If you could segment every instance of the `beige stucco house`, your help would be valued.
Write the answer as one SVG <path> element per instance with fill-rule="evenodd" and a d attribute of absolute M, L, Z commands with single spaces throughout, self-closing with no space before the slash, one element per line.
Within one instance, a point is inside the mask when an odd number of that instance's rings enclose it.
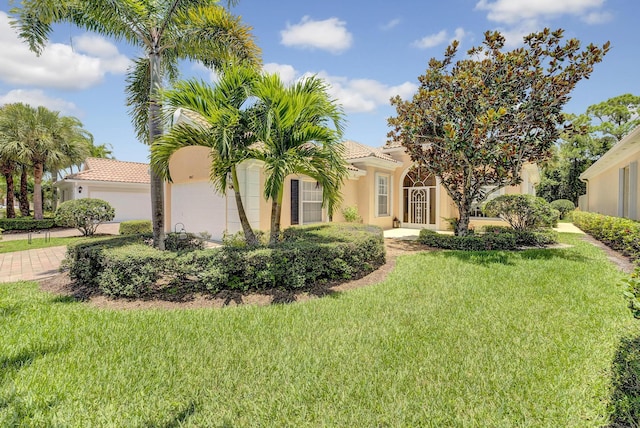
<path fill-rule="evenodd" d="M 403 227 L 445 230 L 450 227 L 446 219 L 456 216 L 457 210 L 451 199 L 435 177 L 428 175 L 416 168 L 402 146 L 387 145 L 378 149 L 352 141 L 345 141 L 345 156 L 349 166 L 349 176 L 342 188 L 343 201 L 341 208 L 356 207 L 364 223 L 376 225 L 388 230 L 394 226 L 394 219 L 398 219 Z M 202 147 L 186 147 L 177 151 L 170 159 L 169 166 L 172 182 L 167 184 L 165 190 L 165 211 L 167 232 L 184 227 L 187 232 L 197 233 L 206 231 L 215 239 L 220 239 L 225 232 L 234 233 L 241 230 L 233 193 L 230 189 L 226 196 L 215 192 L 209 180 L 210 166 L 209 149 Z M 298 224 L 307 224 L 328 221 L 326 209 L 322 207 L 322 190 L 316 181 L 302 175 L 293 175 L 286 178 L 281 222 L 282 228 Z M 265 177 L 261 162 L 252 160 L 241 164 L 238 169 L 240 188 L 248 218 L 255 229 L 267 231 L 270 226 L 271 203 L 262 196 Z M 502 189 L 495 194 L 522 193 L 535 194 L 534 186 L 539 182 L 538 168 L 534 165 L 527 165 L 522 172 L 523 182 L 518 186 Z M 482 218 L 479 208 L 471 223 L 476 227 L 489 223 L 499 223 L 501 220 Z M 334 215 L 333 221 L 345 221 L 339 208 Z"/>
<path fill-rule="evenodd" d="M 581 210 L 599 213 L 611 216 L 625 217 L 635 220 L 640 220 L 640 187 L 638 171 L 638 165 L 640 161 L 640 126 L 638 126 L 616 144 L 596 162 L 580 175 L 580 179 L 587 183 L 587 194 L 580 197 L 579 206 Z"/>
<path fill-rule="evenodd" d="M 91 158 L 86 159 L 80 172 L 66 176 L 63 180 L 57 182 L 53 185 L 58 188 L 60 202 L 76 199 L 85 198 L 101 199 L 107 201 L 115 210 L 115 216 L 114 221 L 118 222 L 128 220 L 151 220 L 151 212 L 150 181 L 149 165 L 144 163 L 118 161 L 113 159 Z"/>

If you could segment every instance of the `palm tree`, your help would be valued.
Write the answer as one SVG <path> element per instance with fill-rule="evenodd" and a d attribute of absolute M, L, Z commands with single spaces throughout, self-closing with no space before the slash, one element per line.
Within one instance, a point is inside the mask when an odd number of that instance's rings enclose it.
<path fill-rule="evenodd" d="M 28 106 L 19 103 L 4 105 L 0 110 L 0 161 L 7 188 L 7 199 L 6 218 L 15 218 L 14 199 L 14 173 L 20 168 L 20 192 L 18 197 L 21 214 L 28 217 L 30 213 L 29 208 L 27 185 L 27 167 L 26 146 L 24 142 L 24 123 L 23 119 L 28 110 Z"/>
<path fill-rule="evenodd" d="M 252 126 L 257 138 L 263 143 L 259 150 L 252 151 L 251 156 L 264 162 L 266 175 L 264 197 L 272 201 L 270 242 L 272 246 L 279 238 L 281 212 L 285 179 L 289 174 L 304 174 L 316 180 L 323 188 L 323 203 L 327 205 L 330 217 L 341 196 L 340 188 L 347 175 L 346 161 L 343 156 L 344 147 L 341 143 L 343 128 L 343 114 L 341 108 L 327 93 L 327 87 L 324 81 L 314 76 L 305 79 L 286 87 L 277 74 L 265 74 L 254 87 L 254 94 L 257 98 L 255 122 Z"/>
<path fill-rule="evenodd" d="M 235 199 L 246 242 L 251 246 L 257 245 L 258 241 L 246 214 L 241 196 L 236 166 L 247 158 L 249 145 L 253 142 L 253 135 L 249 127 L 249 118 L 251 110 L 247 108 L 253 85 L 260 76 L 255 69 L 241 66 L 224 68 L 214 88 L 199 81 L 178 82 L 172 90 L 164 91 L 162 99 L 170 114 L 179 109 L 187 110 L 190 116 L 194 117 L 193 124 L 180 124 L 174 127 L 154 144 L 151 151 L 151 166 L 163 177 L 170 180 L 168 166 L 171 155 L 181 148 L 188 146 L 203 146 L 211 148 L 211 180 L 219 193 L 226 194 L 229 187 L 228 178 L 235 195 Z"/>
<path fill-rule="evenodd" d="M 235 58 L 257 64 L 259 52 L 247 27 L 241 24 L 240 19 L 231 15 L 221 6 L 210 0 L 94 0 L 90 1 L 60 0 L 53 2 L 46 0 L 24 0 L 19 7 L 12 10 L 17 20 L 12 24 L 18 27 L 20 36 L 28 42 L 32 50 L 39 53 L 44 47 L 53 23 L 70 22 L 82 28 L 119 40 L 124 40 L 133 45 L 144 49 L 146 57 L 137 58 L 129 72 L 127 80 L 128 103 L 133 113 L 133 122 L 139 139 L 151 145 L 162 133 L 160 117 L 160 105 L 157 100 L 157 93 L 165 79 L 174 79 L 177 75 L 178 60 L 183 59 L 200 61 L 210 67 L 217 67 Z M 154 246 L 164 248 L 163 182 L 161 177 L 151 172 L 151 199 Z"/>
<path fill-rule="evenodd" d="M 62 116 L 58 122 L 55 130 L 52 130 L 55 143 L 62 156 L 52 159 L 48 159 L 45 164 L 51 175 L 53 184 L 57 181 L 59 170 L 72 169 L 72 166 L 80 164 L 91 154 L 91 150 L 96 147 L 93 144 L 93 137 L 89 132 L 84 129 L 82 124 L 77 118 L 69 116 Z M 52 198 L 52 209 L 55 211 L 57 207 L 57 198 L 55 186 L 51 186 Z"/>

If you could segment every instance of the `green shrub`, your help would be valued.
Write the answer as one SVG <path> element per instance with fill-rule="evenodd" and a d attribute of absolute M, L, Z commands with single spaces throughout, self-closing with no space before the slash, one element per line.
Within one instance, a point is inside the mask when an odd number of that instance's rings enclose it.
<path fill-rule="evenodd" d="M 32 230 L 48 229 L 53 228 L 56 224 L 54 218 L 45 218 L 41 220 L 36 220 L 32 218 L 28 217 L 18 217 L 16 218 L 0 218 L 0 228 L 6 231 L 9 230 L 21 230 L 25 231 Z"/>
<path fill-rule="evenodd" d="M 222 243 L 223 245 L 228 247 L 243 248 L 247 248 L 247 243 L 243 231 L 239 231 L 233 234 L 230 234 L 226 232 L 223 234 Z M 263 231 L 259 230 L 254 230 L 254 233 L 259 243 L 259 246 L 267 246 L 269 238 L 268 234 Z"/>
<path fill-rule="evenodd" d="M 446 249 L 470 251 L 495 250 L 511 250 L 525 246 L 535 246 L 542 247 L 557 242 L 557 233 L 552 230 L 522 231 L 517 231 L 509 227 L 503 226 L 483 226 L 483 233 L 472 235 L 460 236 L 440 234 L 434 231 L 426 229 L 421 230 L 418 241 L 423 244 L 432 247 Z"/>
<path fill-rule="evenodd" d="M 554 210 L 547 201 L 542 198 L 529 195 L 514 194 L 512 195 L 501 195 L 489 201 L 484 205 L 483 210 L 486 215 L 493 217 L 498 217 L 507 222 L 514 230 L 533 230 L 545 227 L 552 227 L 556 225 L 559 215 L 558 211 Z"/>
<path fill-rule="evenodd" d="M 167 251 L 178 252 L 184 252 L 204 249 L 204 239 L 191 233 L 183 233 L 167 233 L 165 241 L 165 248 Z"/>
<path fill-rule="evenodd" d="M 56 223 L 63 226 L 76 228 L 82 232 L 84 236 L 89 236 L 94 234 L 98 226 L 102 223 L 113 220 L 115 213 L 114 209 L 105 200 L 86 198 L 63 202 L 58 208 L 56 212 Z"/>
<path fill-rule="evenodd" d="M 434 231 L 426 229 L 422 229 L 419 235 L 418 242 L 431 247 L 454 250 L 472 251 L 495 250 L 512 250 L 517 248 L 516 238 L 514 233 L 486 233 L 484 234 L 460 236 L 440 234 Z"/>
<path fill-rule="evenodd" d="M 119 226 L 119 235 L 144 234 L 152 234 L 152 224 L 150 220 L 130 220 L 121 222 Z"/>
<path fill-rule="evenodd" d="M 67 247 L 67 253 L 64 265 L 69 267 L 69 274 L 72 279 L 80 282 L 88 286 L 97 286 L 97 280 L 99 276 L 104 268 L 102 252 L 106 249 L 115 248 L 133 244 L 138 244 L 145 243 L 145 239 L 150 239 L 150 236 L 142 235 L 125 235 L 123 236 L 110 237 L 102 239 L 96 239 L 89 242 L 83 242 L 72 244 Z"/>
<path fill-rule="evenodd" d="M 342 209 L 342 214 L 345 220 L 346 221 L 352 223 L 360 223 L 362 222 L 362 218 L 359 214 L 357 207 L 353 206 L 349 206 Z"/>
<path fill-rule="evenodd" d="M 607 216 L 600 214 L 578 211 L 574 211 L 572 214 L 574 224 L 582 230 L 613 249 L 619 251 L 628 256 L 634 259 L 640 259 L 640 223 L 629 219 Z"/>
<path fill-rule="evenodd" d="M 572 201 L 565 199 L 559 199 L 551 202 L 550 205 L 552 208 L 557 210 L 560 214 L 560 219 L 564 219 L 568 213 L 572 211 L 576 208 L 574 203 Z"/>
<path fill-rule="evenodd" d="M 295 289 L 320 282 L 350 278 L 366 274 L 385 262 L 385 254 L 382 230 L 377 227 L 345 223 L 316 225 L 291 228 L 284 231 L 284 240 L 276 246 L 268 248 L 247 248 L 228 246 L 206 250 L 199 250 L 177 254 L 168 251 L 162 252 L 144 246 L 145 235 L 126 235 L 91 243 L 77 244 L 69 248 L 70 274 L 73 278 L 113 296 L 144 296 L 163 287 L 157 284 L 188 283 L 192 290 L 207 290 L 214 292 L 225 289 L 241 290 L 273 288 Z"/>
<path fill-rule="evenodd" d="M 640 337 L 636 336 L 628 336 L 621 339 L 615 356 L 613 360 L 611 377 L 612 381 L 612 390 L 610 408 L 609 412 L 610 416 L 610 420 L 606 427 L 638 427 L 640 419 Z"/>
<path fill-rule="evenodd" d="M 637 267 L 635 271 L 630 278 L 625 281 L 626 285 L 626 289 L 624 293 L 628 301 L 628 305 L 634 316 L 636 318 L 640 319 L 640 267 Z"/>
<path fill-rule="evenodd" d="M 149 294 L 159 279 L 170 273 L 175 272 L 174 263 L 175 253 L 161 251 L 144 244 L 132 244 L 124 247 L 104 249 L 101 253 L 101 271 L 97 278 L 97 285 L 104 294 L 114 297 L 141 297 Z"/>

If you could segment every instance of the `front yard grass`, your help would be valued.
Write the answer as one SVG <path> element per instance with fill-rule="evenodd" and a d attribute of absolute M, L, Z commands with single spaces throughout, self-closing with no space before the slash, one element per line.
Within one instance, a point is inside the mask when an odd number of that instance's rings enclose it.
<path fill-rule="evenodd" d="M 93 238 L 79 237 L 53 237 L 46 240 L 40 237 L 34 237 L 29 244 L 28 239 L 20 240 L 0 240 L 0 253 L 6 253 L 30 250 L 35 249 L 69 245 L 84 240 L 91 239 Z"/>
<path fill-rule="evenodd" d="M 640 336 L 639 330 L 622 295 L 621 274 L 600 250 L 574 235 L 562 234 L 561 239 L 574 247 L 514 252 L 425 252 L 399 258 L 395 270 L 381 284 L 302 303 L 264 307 L 251 306 L 220 309 L 115 311 L 98 309 L 39 291 L 35 283 L 3 284 L 0 291 L 0 426 L 364 426 L 491 426 L 598 427 L 608 424 L 611 392 L 611 364 L 623 335 Z"/>

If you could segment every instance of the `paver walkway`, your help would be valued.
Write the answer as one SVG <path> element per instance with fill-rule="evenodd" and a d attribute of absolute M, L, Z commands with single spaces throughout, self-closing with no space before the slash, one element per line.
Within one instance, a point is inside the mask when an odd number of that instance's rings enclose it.
<path fill-rule="evenodd" d="M 53 247 L 36 249 L 10 253 L 4 253 L 0 254 L 0 283 L 5 282 L 13 282 L 23 280 L 40 280 L 55 275 L 59 272 L 60 265 L 66 254 L 66 246 Z M 76 229 L 58 229 L 50 232 L 50 237 L 65 237 L 82 236 L 81 232 Z M 108 223 L 99 225 L 96 233 L 105 234 L 118 234 L 119 228 L 119 223 Z M 29 238 L 29 233 L 6 233 L 2 235 L 2 241 L 21 240 L 25 240 Z M 33 232 L 31 235 L 33 239 L 44 238 L 44 232 Z"/>

